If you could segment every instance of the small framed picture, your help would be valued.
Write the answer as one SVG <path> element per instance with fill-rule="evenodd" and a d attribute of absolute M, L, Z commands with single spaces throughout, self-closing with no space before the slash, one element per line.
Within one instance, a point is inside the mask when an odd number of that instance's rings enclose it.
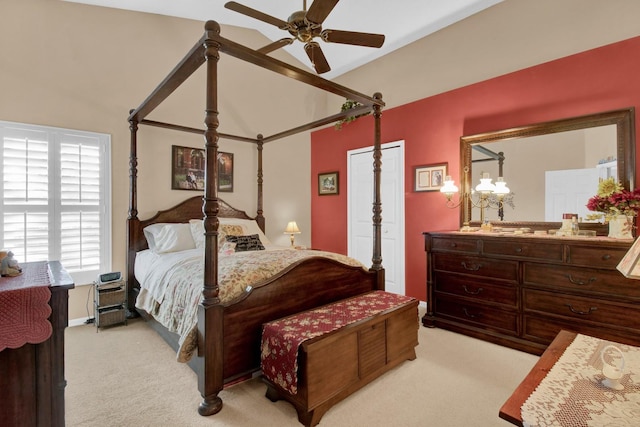
<path fill-rule="evenodd" d="M 414 167 L 414 192 L 433 191 L 439 191 L 444 184 L 445 177 L 447 176 L 447 163 L 437 164 L 418 166 Z"/>
<path fill-rule="evenodd" d="M 222 152 L 218 152 L 217 156 L 218 162 L 218 192 L 233 192 L 233 176 L 234 162 L 233 153 Z"/>
<path fill-rule="evenodd" d="M 177 146 L 173 145 L 172 148 L 172 189 L 181 190 L 189 190 L 202 191 L 204 187 L 205 149 Z"/>
<path fill-rule="evenodd" d="M 331 172 L 329 173 L 324 173 L 318 174 L 318 195 L 335 195 L 339 193 L 339 178 L 338 172 Z"/>

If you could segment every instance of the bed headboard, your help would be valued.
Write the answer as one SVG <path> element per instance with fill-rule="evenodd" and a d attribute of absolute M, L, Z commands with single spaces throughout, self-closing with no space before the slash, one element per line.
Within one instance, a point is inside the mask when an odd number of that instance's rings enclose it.
<path fill-rule="evenodd" d="M 148 219 L 142 220 L 135 218 L 127 220 L 127 280 L 131 284 L 127 286 L 131 289 L 139 287 L 134 277 L 134 269 L 135 257 L 137 252 L 148 248 L 148 244 L 144 235 L 143 230 L 146 226 L 156 223 L 183 223 L 187 222 L 191 219 L 199 219 L 203 218 L 203 196 L 194 196 L 168 209 L 159 211 L 154 215 Z M 255 218 L 248 215 L 245 211 L 239 210 L 231 206 L 221 199 L 218 199 L 219 207 L 218 217 L 255 220 L 263 232 L 265 231 L 264 217 L 260 216 Z M 129 302 L 133 296 L 129 293 Z"/>

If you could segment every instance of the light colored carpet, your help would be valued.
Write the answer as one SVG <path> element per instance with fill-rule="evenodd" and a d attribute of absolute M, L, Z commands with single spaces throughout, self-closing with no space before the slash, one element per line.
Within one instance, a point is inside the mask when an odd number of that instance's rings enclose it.
<path fill-rule="evenodd" d="M 224 404 L 222 412 L 210 417 L 201 417 L 196 411 L 201 399 L 197 387 L 197 378 L 188 366 L 177 362 L 173 351 L 143 320 L 135 319 L 126 325 L 102 329 L 97 333 L 92 325 L 71 327 L 66 329 L 66 426 L 278 426 L 299 426 L 295 410 L 285 400 L 273 403 L 264 396 L 266 387 L 258 377 L 230 387 L 220 394 Z M 343 427 L 408 426 L 458 427 L 462 426 L 483 427 L 511 425 L 497 416 L 500 407 L 537 361 L 538 357 L 439 329 L 431 329 L 420 326 L 416 360 L 405 362 L 330 409 L 321 420 L 320 426 Z"/>

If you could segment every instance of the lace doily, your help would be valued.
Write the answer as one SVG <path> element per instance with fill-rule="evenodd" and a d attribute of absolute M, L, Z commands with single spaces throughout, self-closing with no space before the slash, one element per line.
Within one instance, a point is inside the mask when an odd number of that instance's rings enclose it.
<path fill-rule="evenodd" d="M 638 426 L 640 418 L 640 348 L 606 341 L 584 335 L 578 334 L 543 380 L 522 406 L 521 411 L 524 427 L 565 427 Z M 623 352 L 626 361 L 623 376 L 619 381 L 625 388 L 619 391 L 606 387 L 602 383 L 602 362 L 600 358 L 601 349 L 612 343 Z"/>

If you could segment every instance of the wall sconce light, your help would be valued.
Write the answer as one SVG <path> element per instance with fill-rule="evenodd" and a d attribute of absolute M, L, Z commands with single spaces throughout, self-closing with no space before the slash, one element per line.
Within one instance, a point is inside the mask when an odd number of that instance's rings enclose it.
<path fill-rule="evenodd" d="M 290 234 L 290 239 L 292 248 L 293 247 L 295 247 L 294 242 L 294 236 L 295 234 L 299 234 L 301 233 L 295 221 L 289 221 L 286 228 L 283 234 Z"/>
<path fill-rule="evenodd" d="M 498 201 L 499 216 L 502 218 L 503 204 L 504 197 L 511 192 L 502 177 L 498 177 L 496 184 L 492 183 L 489 173 L 483 173 L 479 183 L 471 193 L 461 193 L 458 204 L 452 201 L 453 195 L 460 192 L 450 175 L 445 177 L 444 184 L 440 190 L 447 198 L 447 206 L 451 208 L 456 208 L 462 205 L 464 213 L 463 218 L 463 227 L 462 231 L 469 230 L 469 219 L 468 205 L 479 208 L 480 210 L 480 220 L 481 224 L 485 224 L 485 209 L 491 207 L 491 201 L 490 196 L 495 195 Z M 480 196 L 474 198 L 475 193 Z"/>

